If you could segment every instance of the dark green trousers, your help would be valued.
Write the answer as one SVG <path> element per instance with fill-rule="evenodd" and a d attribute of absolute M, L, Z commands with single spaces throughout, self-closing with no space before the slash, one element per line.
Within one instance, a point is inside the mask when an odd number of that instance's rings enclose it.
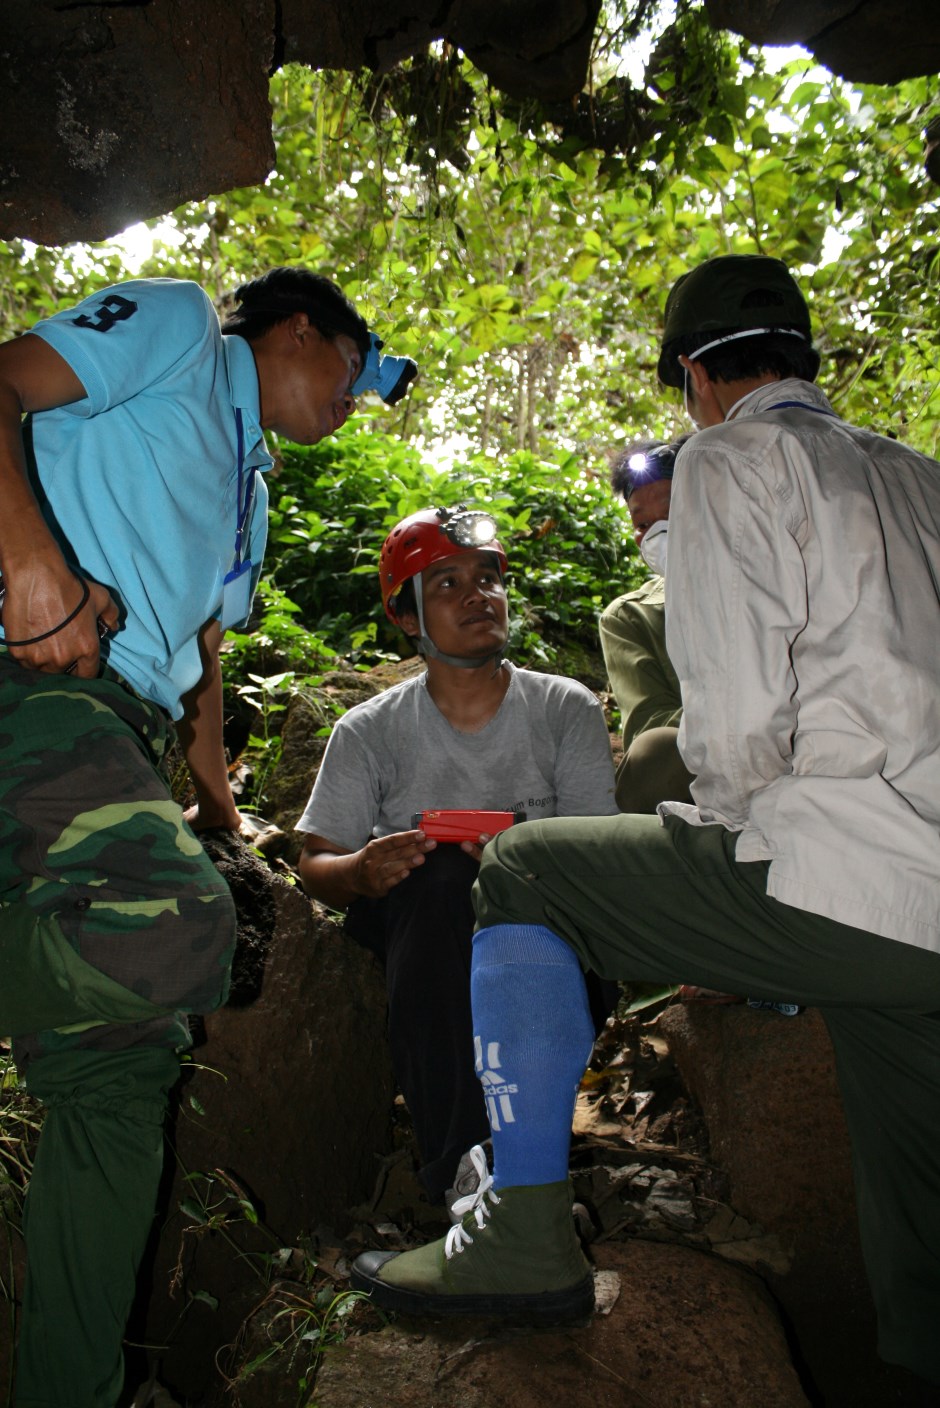
<path fill-rule="evenodd" d="M 35 1061 L 30 1071 L 30 1089 L 47 1106 L 23 1221 L 29 1262 L 22 1307 L 16 1378 L 16 1408 L 112 1408 L 124 1384 L 122 1337 L 135 1290 L 138 1267 L 151 1228 L 163 1158 L 163 1128 L 168 1092 L 179 1076 L 179 1059 L 167 1049 L 140 1047 L 117 1052 L 76 1051 Z"/>
<path fill-rule="evenodd" d="M 678 819 L 627 815 L 611 818 L 554 819 L 510 829 L 487 846 L 474 895 L 478 927 L 504 923 L 544 924 L 572 945 L 583 963 L 605 977 L 644 982 L 680 982 L 820 1007 L 830 1030 L 852 1143 L 862 1247 L 878 1314 L 881 1356 L 940 1384 L 940 956 L 781 904 L 766 895 L 767 864 L 734 862 L 735 836 L 719 827 L 693 827 Z"/>

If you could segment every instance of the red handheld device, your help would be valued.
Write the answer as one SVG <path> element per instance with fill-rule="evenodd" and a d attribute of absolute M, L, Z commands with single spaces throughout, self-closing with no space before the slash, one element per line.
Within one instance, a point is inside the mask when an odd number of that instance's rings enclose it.
<path fill-rule="evenodd" d="M 503 811 L 448 809 L 442 810 L 427 810 L 413 815 L 412 820 L 413 827 L 424 831 L 427 837 L 438 841 L 459 843 L 465 841 L 476 842 L 481 833 L 493 835 L 508 828 L 518 821 L 525 819 L 525 814 Z"/>

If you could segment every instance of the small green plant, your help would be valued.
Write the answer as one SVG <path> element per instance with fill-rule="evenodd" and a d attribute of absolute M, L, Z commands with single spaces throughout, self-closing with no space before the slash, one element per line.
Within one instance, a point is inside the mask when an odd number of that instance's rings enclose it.
<path fill-rule="evenodd" d="M 16 1240 L 21 1236 L 23 1205 L 31 1173 L 33 1152 L 41 1125 L 41 1108 L 26 1093 L 19 1082 L 11 1053 L 6 1045 L 0 1044 L 0 1229 L 0 1301 L 9 1326 L 9 1343 L 14 1343 L 16 1323 L 16 1306 L 18 1299 L 14 1251 Z M 13 1404 L 12 1364 L 9 1379 L 0 1392 L 4 1406 Z"/>
<path fill-rule="evenodd" d="M 182 1229 L 178 1256 L 171 1282 L 171 1292 L 175 1292 L 182 1284 L 184 1275 L 183 1264 L 188 1239 L 218 1234 L 230 1248 L 237 1259 L 244 1262 L 263 1285 L 268 1282 L 270 1253 L 262 1251 L 245 1251 L 233 1234 L 238 1225 L 245 1223 L 260 1230 L 273 1247 L 277 1245 L 277 1240 L 261 1221 L 248 1194 L 229 1173 L 219 1168 L 208 1171 L 187 1172 L 183 1178 L 189 1190 L 178 1206 L 188 1222 Z M 212 1300 L 198 1292 L 191 1299 Z"/>
<path fill-rule="evenodd" d="M 246 751 L 250 754 L 254 771 L 253 794 L 259 798 L 264 795 L 265 784 L 280 760 L 282 749 L 281 733 L 274 728 L 275 717 L 285 711 L 295 676 L 293 671 L 285 671 L 266 677 L 250 673 L 248 683 L 237 686 L 236 693 L 241 699 L 250 701 L 257 709 L 257 719 L 260 723 L 260 732 L 250 734 Z"/>
<path fill-rule="evenodd" d="M 254 1375 L 265 1368 L 276 1370 L 280 1376 L 296 1377 L 297 1407 L 302 1408 L 309 1403 L 317 1371 L 324 1354 L 345 1342 L 349 1318 L 361 1302 L 369 1303 L 369 1297 L 361 1292 L 337 1289 L 334 1285 L 299 1285 L 277 1281 L 242 1326 L 230 1354 L 237 1366 L 226 1379 L 227 1386 L 237 1398 L 239 1389 Z M 309 1278 L 316 1274 L 316 1263 L 308 1258 L 305 1272 Z M 286 1248 L 283 1256 L 298 1256 Z"/>

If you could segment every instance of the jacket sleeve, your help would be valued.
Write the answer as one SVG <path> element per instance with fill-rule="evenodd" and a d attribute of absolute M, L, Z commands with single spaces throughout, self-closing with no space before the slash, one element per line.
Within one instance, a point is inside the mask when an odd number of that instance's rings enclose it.
<path fill-rule="evenodd" d="M 628 748 L 638 734 L 655 727 L 678 726 L 682 710 L 678 681 L 666 658 L 663 608 L 649 604 L 644 608 L 629 600 L 620 599 L 611 604 L 601 616 L 599 624 L 600 639 L 610 684 L 621 713 L 624 750 Z M 656 638 L 657 617 L 661 633 L 660 639 Z"/>
<path fill-rule="evenodd" d="M 806 520 L 797 476 L 785 437 L 778 432 L 769 441 L 767 426 L 742 428 L 736 436 L 724 427 L 696 438 L 695 453 L 688 453 L 674 490 L 670 519 L 670 553 L 667 583 L 667 645 L 680 680 L 685 709 L 679 736 L 680 753 L 695 781 L 690 790 L 703 818 L 738 829 L 747 824 L 752 796 L 775 779 L 789 773 L 800 698 L 791 650 L 807 621 L 806 573 L 800 544 Z"/>

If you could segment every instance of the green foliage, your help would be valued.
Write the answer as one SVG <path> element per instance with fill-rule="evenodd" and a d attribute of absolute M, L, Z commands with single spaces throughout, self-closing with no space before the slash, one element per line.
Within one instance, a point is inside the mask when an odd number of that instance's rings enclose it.
<path fill-rule="evenodd" d="M 499 460 L 481 453 L 436 470 L 422 461 L 417 452 L 386 435 L 352 423 L 338 435 L 312 449 L 286 451 L 273 490 L 268 562 L 271 580 L 288 591 L 302 623 L 349 659 L 371 663 L 386 653 L 397 654 L 405 644 L 382 610 L 377 579 L 378 554 L 385 535 L 402 517 L 428 506 L 465 503 L 487 508 L 496 517 L 510 562 L 511 650 L 519 661 L 551 662 L 555 646 L 569 636 L 595 641 L 595 616 L 611 597 L 637 583 L 645 573 L 628 536 L 626 513 L 599 477 L 582 473 L 574 456 L 561 454 L 548 461 L 522 450 Z"/>
<path fill-rule="evenodd" d="M 610 2 L 598 33 L 591 83 L 577 104 L 553 111 L 501 97 L 457 51 L 441 46 L 382 75 L 317 73 L 288 65 L 271 81 L 277 167 L 265 184 L 181 207 L 168 222 L 153 222 L 158 245 L 142 272 L 196 278 L 223 304 L 238 282 L 277 262 L 300 262 L 338 272 L 345 287 L 398 350 L 414 355 L 423 369 L 417 389 L 394 411 L 366 404 L 367 421 L 420 448 L 456 442 L 467 455 L 526 451 L 547 460 L 562 449 L 597 470 L 611 441 L 682 429 L 681 409 L 655 386 L 655 358 L 665 291 L 681 271 L 711 254 L 756 250 L 780 255 L 797 269 L 811 300 L 823 358 L 822 379 L 848 417 L 897 434 L 930 451 L 938 442 L 936 290 L 938 277 L 937 194 L 923 175 L 922 129 L 936 101 L 937 79 L 916 79 L 893 88 L 852 88 L 805 59 L 772 73 L 761 51 L 712 29 L 700 4 L 681 3 L 665 28 L 654 0 Z M 19 241 L 0 250 L 0 318 L 19 328 L 58 301 L 120 275 L 114 247 L 30 251 Z M 641 83 L 623 76 L 622 44 L 653 22 L 660 26 Z"/>

